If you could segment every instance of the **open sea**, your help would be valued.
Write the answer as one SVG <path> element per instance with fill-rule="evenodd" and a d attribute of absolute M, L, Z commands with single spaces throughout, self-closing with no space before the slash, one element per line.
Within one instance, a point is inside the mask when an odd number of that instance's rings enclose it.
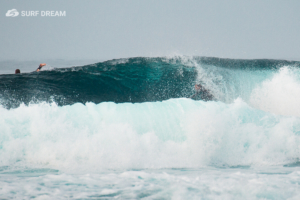
<path fill-rule="evenodd" d="M 0 67 L 0 199 L 201 199 L 205 200 L 214 199 L 226 200 L 239 199 L 281 199 L 300 200 L 300 62 L 295 61 L 262 59 L 254 60 L 227 59 L 207 57 L 174 56 L 153 58 L 141 57 L 113 60 L 75 65 L 61 61 L 46 66 L 39 72 L 34 72 L 39 63 L 29 69 L 30 62 L 2 61 Z M 194 84 L 202 84 L 214 97 L 212 101 L 189 98 L 195 94 Z M 13 74 L 16 68 L 21 70 L 22 74 Z"/>

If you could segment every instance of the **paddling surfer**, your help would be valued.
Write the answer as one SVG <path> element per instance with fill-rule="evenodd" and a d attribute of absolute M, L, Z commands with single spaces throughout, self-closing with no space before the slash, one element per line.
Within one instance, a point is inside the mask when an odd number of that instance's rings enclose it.
<path fill-rule="evenodd" d="M 46 65 L 45 63 L 41 63 L 37 69 L 36 70 L 38 73 L 42 68 L 42 67 Z M 20 69 L 16 69 L 15 72 L 15 74 L 17 74 L 21 73 Z"/>
<path fill-rule="evenodd" d="M 40 71 L 42 67 L 46 65 L 45 63 L 41 63 L 37 69 L 36 71 L 39 72 Z"/>

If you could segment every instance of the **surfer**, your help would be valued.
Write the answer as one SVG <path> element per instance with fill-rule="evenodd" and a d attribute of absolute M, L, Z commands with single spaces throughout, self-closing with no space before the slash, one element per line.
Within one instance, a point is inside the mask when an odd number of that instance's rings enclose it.
<path fill-rule="evenodd" d="M 45 63 L 41 63 L 37 69 L 36 71 L 39 72 L 40 71 L 42 67 L 46 65 Z"/>
<path fill-rule="evenodd" d="M 37 69 L 36 71 L 39 72 L 40 71 L 42 67 L 46 65 L 46 63 L 41 63 Z M 16 69 L 15 72 L 15 74 L 17 74 L 21 73 L 20 70 L 21 69 Z"/>
<path fill-rule="evenodd" d="M 213 99 L 213 95 L 211 94 L 209 90 L 205 89 L 201 84 L 196 84 L 195 87 L 195 94 L 190 97 L 191 99 L 195 99 L 195 100 L 200 98 L 201 100 L 208 101 Z"/>

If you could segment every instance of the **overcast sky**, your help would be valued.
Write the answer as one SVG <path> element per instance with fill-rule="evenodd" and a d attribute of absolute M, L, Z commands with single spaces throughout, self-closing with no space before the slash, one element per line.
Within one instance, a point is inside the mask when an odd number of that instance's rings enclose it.
<path fill-rule="evenodd" d="M 300 60 L 300 0 L 281 0 L 253 0 L 249 1 L 215 0 L 198 1 L 186 0 L 103 0 L 86 1 L 72 0 L 32 0 L 28 1 L 0 0 L 0 60 L 6 60 L 15 59 L 19 60 L 66 59 L 85 59 L 104 60 L 116 58 L 143 56 L 158 56 L 189 55 L 210 56 L 226 58 L 263 58 Z M 66 11 L 66 17 L 24 17 L 20 16 L 14 17 L 5 17 L 6 11 L 16 9 L 21 15 L 21 11 Z"/>

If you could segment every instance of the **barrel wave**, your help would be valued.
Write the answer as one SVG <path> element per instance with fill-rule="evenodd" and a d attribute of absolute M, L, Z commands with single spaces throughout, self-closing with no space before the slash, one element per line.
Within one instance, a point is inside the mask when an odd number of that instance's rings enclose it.
<path fill-rule="evenodd" d="M 119 59 L 83 66 L 72 67 L 63 69 L 54 69 L 45 71 L 14 75 L 0 75 L 0 104 L 7 108 L 15 108 L 23 103 L 27 105 L 30 103 L 47 102 L 54 102 L 60 106 L 81 103 L 92 102 L 97 104 L 103 102 L 113 102 L 118 103 L 129 102 L 133 103 L 162 101 L 172 98 L 187 98 L 195 94 L 194 85 L 200 83 L 213 94 L 216 100 L 229 103 L 238 97 L 242 97 L 245 101 L 249 99 L 252 91 L 262 82 L 271 77 L 279 70 L 285 67 L 299 68 L 300 62 L 275 60 L 241 60 L 199 57 L 173 57 L 169 58 L 164 57 L 160 58 L 139 58 Z"/>
<path fill-rule="evenodd" d="M 89 65 L 15 75 L 0 75 L 0 94 L 0 133 L 0 164 L 4 170 L 11 167 L 47 168 L 65 171 L 73 170 L 96 171 L 107 169 L 150 169 L 173 168 L 195 168 L 208 166 L 223 167 L 276 165 L 283 166 L 299 165 L 300 153 L 300 62 L 276 60 L 242 60 L 196 57 L 133 58 L 114 60 Z M 214 101 L 193 100 L 188 98 L 195 93 L 194 84 L 202 84 L 214 97 Z"/>

